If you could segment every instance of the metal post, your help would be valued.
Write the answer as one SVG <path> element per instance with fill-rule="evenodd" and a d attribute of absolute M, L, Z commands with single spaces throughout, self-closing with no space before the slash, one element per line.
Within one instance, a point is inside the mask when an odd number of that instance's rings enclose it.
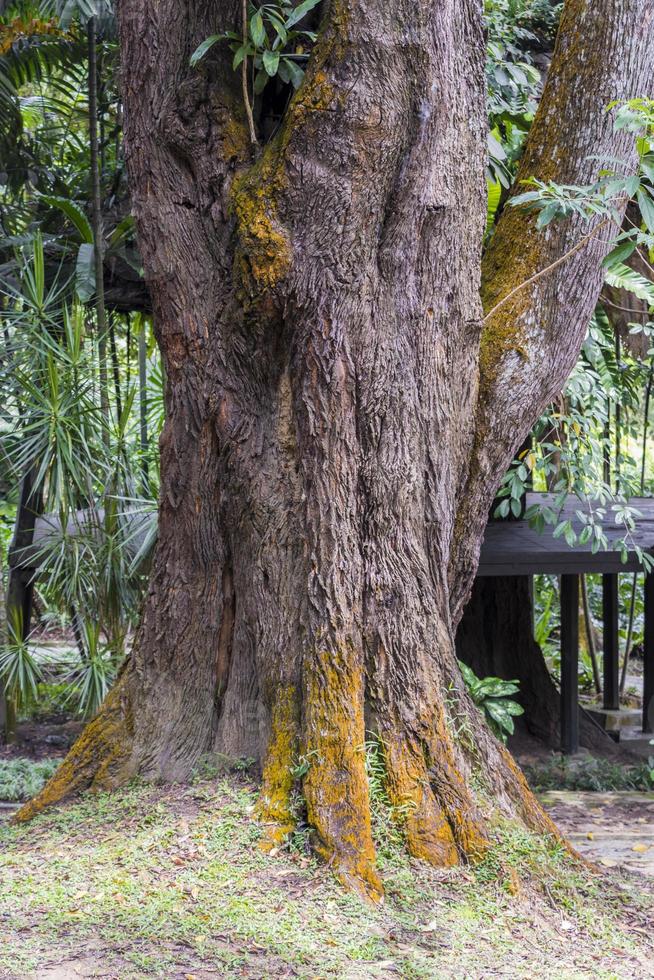
<path fill-rule="evenodd" d="M 643 689 L 643 732 L 650 733 L 654 731 L 654 572 L 645 575 L 644 612 L 644 666 Z"/>
<path fill-rule="evenodd" d="M 573 754 L 578 751 L 579 743 L 578 680 L 579 645 L 579 580 L 577 575 L 566 574 L 561 576 L 561 749 L 564 754 Z"/>
<path fill-rule="evenodd" d="M 602 574 L 603 607 L 603 707 L 608 710 L 618 710 L 620 705 L 619 700 L 619 653 L 618 612 L 618 574 Z"/>

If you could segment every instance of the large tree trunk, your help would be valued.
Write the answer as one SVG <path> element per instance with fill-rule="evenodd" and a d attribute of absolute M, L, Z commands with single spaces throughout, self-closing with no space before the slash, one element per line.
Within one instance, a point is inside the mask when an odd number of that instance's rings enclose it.
<path fill-rule="evenodd" d="M 474 575 L 485 514 L 510 455 L 571 368 L 599 289 L 606 242 L 575 256 L 566 275 L 585 279 L 567 301 L 557 276 L 548 288 L 528 290 L 499 317 L 514 331 L 527 304 L 536 304 L 541 326 L 521 343 L 548 361 L 548 370 L 505 343 L 489 357 L 480 299 L 481 248 L 485 217 L 484 149 L 485 143 L 484 43 L 480 0 L 331 0 L 302 86 L 291 101 L 280 129 L 253 164 L 238 75 L 221 47 L 199 72 L 188 69 L 189 54 L 208 34 L 239 28 L 241 3 L 122 0 L 119 6 L 128 164 L 138 231 L 167 377 L 159 542 L 142 624 L 132 655 L 105 706 L 41 796 L 23 810 L 24 817 L 77 788 L 113 785 L 137 771 L 152 778 L 184 779 L 207 749 L 259 758 L 264 773 L 259 813 L 273 840 L 290 827 L 293 760 L 305 760 L 302 790 L 318 847 L 344 881 L 370 896 L 379 896 L 363 753 L 366 725 L 376 729 L 384 745 L 389 795 L 406 813 L 407 844 L 413 854 L 440 865 L 483 854 L 489 837 L 487 805 L 480 806 L 473 785 L 502 812 L 538 830 L 552 829 L 506 751 L 490 734 L 463 687 L 454 652 L 454 633 Z M 644 91 L 652 61 L 647 0 L 573 1 L 566 26 L 584 35 L 584 47 L 564 36 L 550 72 L 544 112 L 524 165 L 536 168 L 537 149 L 549 134 L 552 99 L 565 129 L 580 127 L 593 152 L 633 159 L 630 136 L 613 132 L 605 103 Z M 573 224 L 542 239 L 520 214 L 517 231 L 532 244 L 529 253 L 540 265 L 580 232 Z M 586 176 L 587 162 L 569 162 L 561 139 L 557 149 L 567 181 Z M 514 403 L 501 387 L 520 369 L 527 390 Z M 514 284 L 501 255 L 493 261 L 501 292 Z M 604 48 L 591 70 L 587 53 Z"/>

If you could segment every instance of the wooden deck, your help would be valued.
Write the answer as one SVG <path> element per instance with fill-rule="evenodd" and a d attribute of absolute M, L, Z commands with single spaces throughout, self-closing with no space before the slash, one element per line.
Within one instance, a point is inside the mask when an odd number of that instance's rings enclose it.
<path fill-rule="evenodd" d="M 482 547 L 478 572 L 479 576 L 532 576 L 536 574 L 555 574 L 560 576 L 561 620 L 560 636 L 561 650 L 561 749 L 570 755 L 579 749 L 578 677 L 579 659 L 579 575 L 590 573 L 602 573 L 603 604 L 603 707 L 609 710 L 618 710 L 619 704 L 618 573 L 643 571 L 633 545 L 654 554 L 654 498 L 631 498 L 630 506 L 638 510 L 637 527 L 631 536 L 631 548 L 626 562 L 622 561 L 621 553 L 610 546 L 625 536 L 625 526 L 605 519 L 602 526 L 610 547 L 592 554 L 591 544 L 568 546 L 563 538 L 554 538 L 551 526 L 541 533 L 532 529 L 526 520 L 491 520 L 487 526 Z M 654 573 L 644 576 L 644 678 L 642 732 L 654 732 Z M 581 502 L 575 499 L 566 504 L 560 519 L 569 519 L 578 533 L 584 526 L 575 513 L 581 508 Z M 547 502 L 551 495 L 531 493 L 526 498 L 526 508 L 537 502 Z"/>
<path fill-rule="evenodd" d="M 636 554 L 632 549 L 627 563 L 622 563 L 620 552 L 613 549 L 592 553 L 590 544 L 569 547 L 563 538 L 553 538 L 553 527 L 548 527 L 541 533 L 531 528 L 526 520 L 492 520 L 487 524 L 477 575 L 482 576 L 500 576 L 546 574 L 614 573 L 642 571 Z M 633 542 L 644 551 L 654 552 L 654 498 L 631 498 L 630 505 L 642 513 L 637 519 L 637 528 L 633 535 Z M 566 504 L 560 519 L 570 519 L 576 531 L 580 532 L 583 526 L 575 512 L 581 509 L 581 502 L 575 499 Z M 604 530 L 609 543 L 617 541 L 624 537 L 625 527 L 605 519 Z M 550 499 L 548 494 L 528 493 L 527 506 Z"/>

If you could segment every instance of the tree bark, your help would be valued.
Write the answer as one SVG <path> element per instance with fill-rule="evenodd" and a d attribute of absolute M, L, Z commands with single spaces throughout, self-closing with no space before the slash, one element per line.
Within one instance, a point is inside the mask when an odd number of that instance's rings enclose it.
<path fill-rule="evenodd" d="M 273 841 L 292 827 L 293 771 L 306 770 L 300 785 L 318 848 L 346 884 L 375 899 L 382 893 L 373 849 L 363 746 L 367 726 L 378 731 L 384 747 L 389 796 L 404 812 L 410 853 L 440 865 L 482 855 L 489 841 L 489 812 L 472 787 L 500 813 L 538 831 L 555 832 L 506 751 L 492 736 L 464 689 L 454 652 L 454 633 L 473 580 L 485 515 L 509 457 L 569 369 L 599 290 L 604 245 L 575 260 L 572 271 L 588 280 L 568 298 L 551 285 L 527 293 L 545 327 L 524 338 L 526 358 L 505 346 L 490 366 L 480 298 L 481 249 L 485 220 L 484 148 L 486 139 L 482 5 L 476 0 L 329 2 L 303 84 L 290 103 L 280 129 L 254 162 L 237 76 L 220 46 L 199 72 L 188 68 L 189 55 L 207 35 L 238 28 L 240 3 L 120 0 L 126 151 L 139 239 L 166 371 L 167 417 L 163 435 L 159 542 L 143 620 L 131 658 L 102 710 L 43 793 L 22 811 L 22 819 L 77 788 L 114 785 L 136 771 L 153 778 L 186 779 L 201 754 L 211 749 L 260 759 L 263 771 L 259 815 Z M 644 91 L 652 59 L 645 0 L 603 0 L 604 28 L 586 3 L 569 3 L 567 31 L 584 29 L 586 48 L 564 35 L 550 72 L 543 113 L 572 114 L 598 151 L 633 157 L 628 138 L 614 134 L 603 106 L 612 98 Z M 611 83 L 604 102 L 567 84 L 579 72 L 600 39 L 608 44 L 596 71 Z M 516 211 L 533 259 L 564 249 L 577 229 L 556 230 L 552 246 Z M 525 159 L 533 167 L 551 124 L 541 117 Z M 501 318 L 525 333 L 523 306 L 508 304 Z M 504 289 L 512 286 L 512 267 L 499 256 L 492 262 Z M 515 406 L 503 386 L 514 383 L 517 364 L 525 377 Z M 565 344 L 557 334 L 571 317 L 575 326 Z"/>

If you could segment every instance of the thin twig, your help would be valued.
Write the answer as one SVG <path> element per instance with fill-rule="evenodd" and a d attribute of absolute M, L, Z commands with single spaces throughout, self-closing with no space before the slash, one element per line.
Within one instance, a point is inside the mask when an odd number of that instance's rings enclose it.
<path fill-rule="evenodd" d="M 590 232 L 585 236 L 572 248 L 561 256 L 555 261 L 543 269 L 536 273 L 513 289 L 494 306 L 485 316 L 483 320 L 484 323 L 488 320 L 518 292 L 537 281 L 554 270 L 583 248 L 611 219 L 605 218 Z"/>
<path fill-rule="evenodd" d="M 247 70 L 248 56 L 244 54 L 242 62 L 242 83 L 243 97 L 249 128 L 251 144 L 255 145 L 258 143 L 248 89 Z M 248 32 L 247 9 L 247 0 L 242 0 L 242 38 L 244 49 L 247 45 Z"/>
<path fill-rule="evenodd" d="M 630 314 L 632 316 L 642 316 L 649 318 L 648 310 L 634 310 L 616 303 L 610 300 L 602 293 L 600 296 L 602 303 L 616 310 Z"/>

